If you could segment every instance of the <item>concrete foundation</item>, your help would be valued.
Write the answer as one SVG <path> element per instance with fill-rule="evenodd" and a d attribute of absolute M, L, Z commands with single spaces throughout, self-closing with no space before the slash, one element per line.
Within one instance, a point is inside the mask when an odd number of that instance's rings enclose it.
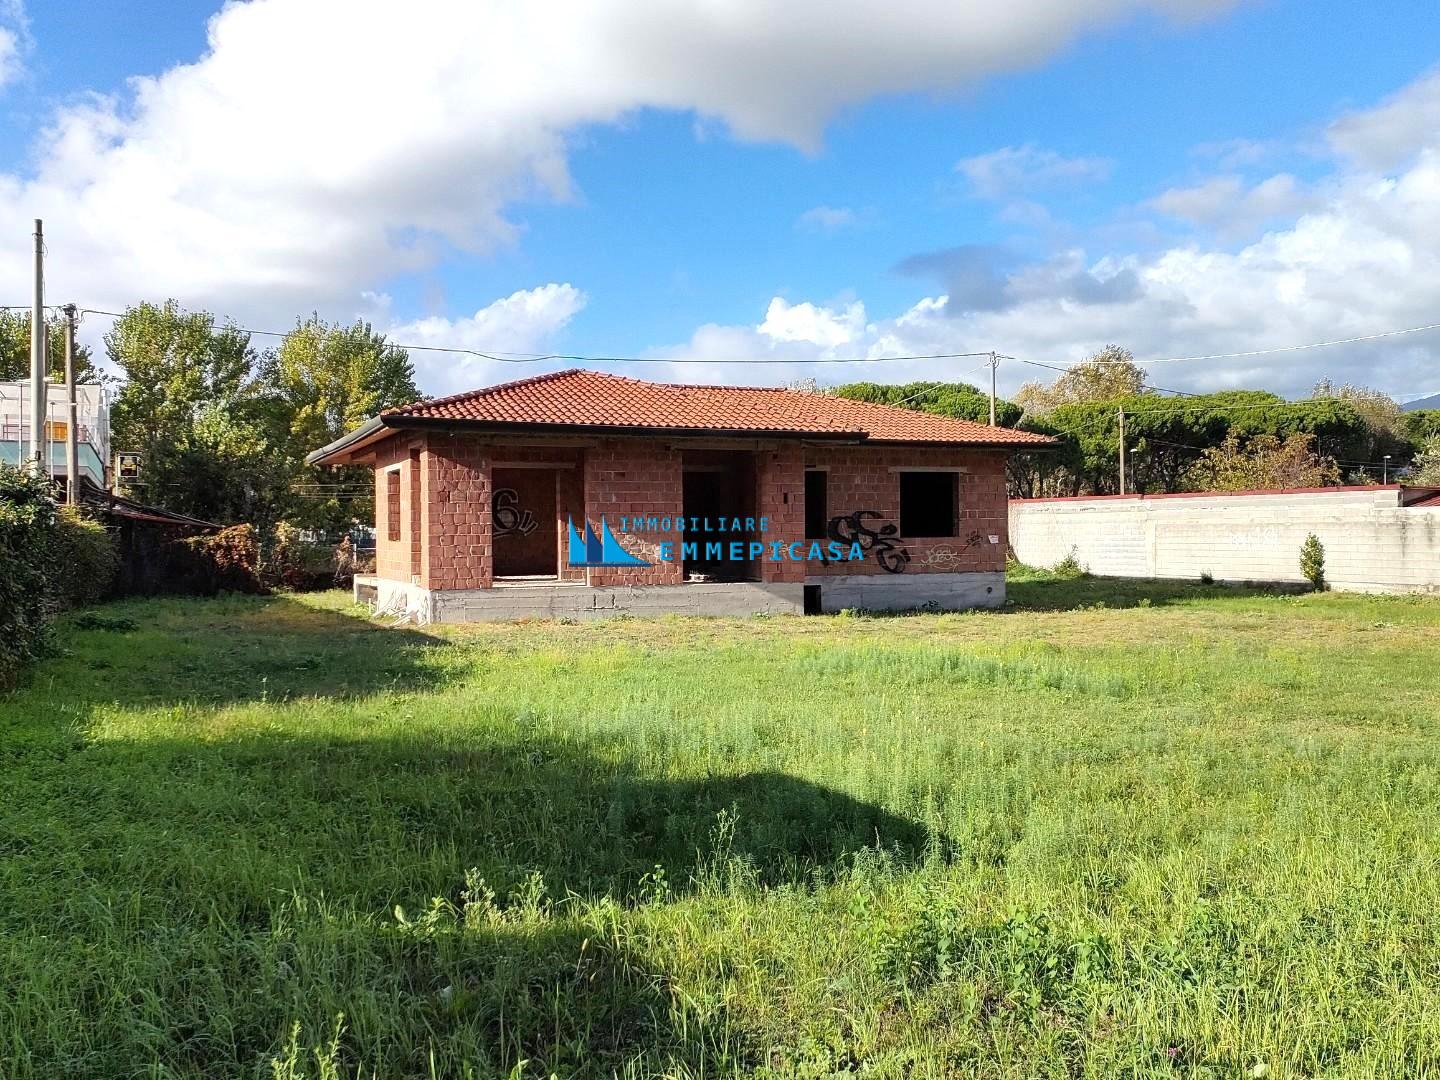
<path fill-rule="evenodd" d="M 600 619 L 622 615 L 681 615 L 742 616 L 761 614 L 801 614 L 805 608 L 805 589 L 819 587 L 819 611 L 831 613 L 847 609 L 881 611 L 910 610 L 927 607 L 948 610 L 1001 607 L 1005 598 L 1004 574 L 975 572 L 877 576 L 873 575 L 812 577 L 805 583 L 692 583 L 650 586 L 595 586 L 564 582 L 500 582 L 488 589 L 460 590 L 427 590 L 420 586 L 371 576 L 357 576 L 353 587 L 356 601 L 370 604 L 377 615 L 398 617 L 419 623 L 497 621 L 531 618 Z"/>
<path fill-rule="evenodd" d="M 565 582 L 498 582 L 489 589 L 431 591 L 418 586 L 368 576 L 355 578 L 356 602 L 369 602 L 377 614 L 405 617 L 419 623 L 493 621 L 533 618 L 600 619 L 622 615 L 661 615 L 665 614 L 742 616 L 760 614 L 802 614 L 805 587 L 798 583 L 694 583 L 648 586 L 594 586 Z"/>
<path fill-rule="evenodd" d="M 820 587 L 820 611 L 828 613 L 849 609 L 877 611 L 910 610 L 929 607 L 944 610 L 960 610 L 1001 607 L 1005 601 L 1005 578 L 1003 572 L 957 572 L 944 573 L 899 574 L 810 577 L 806 584 Z"/>

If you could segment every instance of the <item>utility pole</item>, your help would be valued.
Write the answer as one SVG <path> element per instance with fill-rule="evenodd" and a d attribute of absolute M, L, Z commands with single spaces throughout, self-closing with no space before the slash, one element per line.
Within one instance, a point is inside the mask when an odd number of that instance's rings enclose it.
<path fill-rule="evenodd" d="M 997 353 L 990 351 L 990 366 L 991 372 L 989 402 L 989 423 L 992 427 L 996 425 L 996 382 L 998 363 Z"/>
<path fill-rule="evenodd" d="M 75 375 L 75 350 L 76 308 L 73 303 L 65 305 L 65 385 L 67 408 L 66 447 L 65 453 L 66 469 L 66 502 L 73 507 L 79 504 L 78 447 L 78 408 Z"/>
<path fill-rule="evenodd" d="M 1126 495 L 1126 450 L 1125 417 L 1123 406 L 1118 410 L 1119 432 L 1119 494 Z"/>
<path fill-rule="evenodd" d="M 44 426 L 48 402 L 46 383 L 46 351 L 47 339 L 43 304 L 44 298 L 43 267 L 44 249 L 42 219 L 35 219 L 34 244 L 34 290 L 31 329 L 31 414 L 30 421 L 32 466 L 37 473 L 44 473 L 48 460 L 49 448 Z"/>

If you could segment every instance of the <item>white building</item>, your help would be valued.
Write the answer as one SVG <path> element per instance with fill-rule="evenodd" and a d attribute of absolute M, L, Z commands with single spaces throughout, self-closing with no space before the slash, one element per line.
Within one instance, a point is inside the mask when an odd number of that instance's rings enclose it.
<path fill-rule="evenodd" d="M 106 466 L 110 456 L 108 394 L 100 383 L 77 385 L 77 471 L 82 482 L 88 481 L 100 490 L 106 488 Z M 31 393 L 28 381 L 0 382 L 0 460 L 13 465 L 31 457 L 30 407 Z M 48 384 L 45 436 L 48 442 L 47 469 L 54 478 L 63 479 L 66 475 L 65 444 L 68 420 L 64 385 Z"/>

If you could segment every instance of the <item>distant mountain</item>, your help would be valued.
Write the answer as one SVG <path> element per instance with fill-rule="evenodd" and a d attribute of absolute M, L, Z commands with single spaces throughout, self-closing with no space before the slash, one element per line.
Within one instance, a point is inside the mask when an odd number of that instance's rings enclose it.
<path fill-rule="evenodd" d="M 1402 411 L 1412 411 L 1428 409 L 1440 409 L 1440 394 L 1436 394 L 1427 397 L 1404 403 L 1401 406 Z"/>

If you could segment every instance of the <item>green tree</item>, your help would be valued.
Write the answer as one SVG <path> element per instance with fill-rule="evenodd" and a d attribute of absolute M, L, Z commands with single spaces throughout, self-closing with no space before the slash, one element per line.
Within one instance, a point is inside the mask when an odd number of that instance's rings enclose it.
<path fill-rule="evenodd" d="M 858 382 L 837 386 L 832 392 L 839 397 L 907 408 L 918 411 L 986 423 L 989 418 L 989 394 L 967 383 L 917 382 L 897 385 Z M 1014 403 L 996 398 L 996 421 L 999 426 L 1014 427 L 1021 419 L 1022 409 Z"/>
<path fill-rule="evenodd" d="M 1414 452 L 1418 453 L 1432 437 L 1440 436 L 1440 408 L 1430 410 L 1415 410 L 1403 414 L 1405 436 Z"/>
<path fill-rule="evenodd" d="M 232 326 L 216 327 L 214 316 L 206 312 L 185 312 L 172 300 L 160 305 L 144 303 L 128 309 L 105 337 L 108 355 L 125 377 L 111 413 L 112 445 L 116 451 L 136 451 L 142 455 L 141 478 L 134 493 L 143 500 L 168 509 L 219 522 L 271 523 L 284 506 L 285 479 L 283 466 L 266 437 L 262 398 L 254 381 L 255 354 L 247 334 Z"/>
<path fill-rule="evenodd" d="M 287 335 L 279 349 L 265 355 L 260 366 L 260 380 L 266 395 L 272 442 L 283 451 L 296 488 L 289 519 L 299 525 L 335 531 L 373 518 L 372 476 L 367 468 L 321 469 L 304 465 L 304 455 L 340 437 L 382 410 L 415 401 L 421 396 L 414 382 L 414 369 L 405 348 L 389 343 L 366 322 L 358 322 L 350 326 L 329 325 L 314 314 Z"/>
<path fill-rule="evenodd" d="M 1314 436 L 1317 452 L 1332 458 L 1354 459 L 1369 436 L 1364 420 L 1349 402 L 1290 402 L 1265 391 L 1229 391 L 1167 400 L 1150 393 L 1112 400 L 1062 405 L 1040 417 L 1027 416 L 1020 426 L 1057 436 L 1061 444 L 1050 454 L 1015 455 L 1012 459 L 1011 491 L 1018 496 L 1108 494 L 1118 490 L 1119 411 L 1124 408 L 1126 419 L 1128 490 L 1145 492 L 1171 492 L 1184 489 L 1186 471 L 1208 450 L 1222 445 L 1232 432 L 1241 440 L 1269 434 L 1283 441 L 1296 433 Z"/>
<path fill-rule="evenodd" d="M 1030 416 L 1042 416 L 1063 405 L 1108 401 L 1147 393 L 1147 374 L 1135 363 L 1133 354 L 1127 349 L 1112 344 L 1068 369 L 1049 385 L 1037 381 L 1024 384 L 1016 394 L 1015 401 Z"/>
<path fill-rule="evenodd" d="M 1416 454 L 1411 471 L 1405 478 L 1406 483 L 1419 486 L 1440 486 L 1440 433 L 1430 437 L 1423 445 L 1420 452 Z"/>
<path fill-rule="evenodd" d="M 1340 471 L 1334 460 L 1316 452 L 1314 435 L 1296 432 L 1283 439 L 1275 435 L 1265 434 L 1244 438 L 1233 430 L 1220 446 L 1206 450 L 1186 474 L 1185 483 L 1190 491 L 1232 491 L 1305 488 L 1329 486 L 1340 483 Z"/>
<path fill-rule="evenodd" d="M 1351 406 L 1364 421 L 1364 436 L 1354 440 L 1351 450 L 1357 463 L 1378 467 L 1384 455 L 1392 455 L 1398 463 L 1412 454 L 1414 449 L 1408 436 L 1406 416 L 1394 399 L 1380 391 L 1352 384 L 1337 384 L 1326 377 L 1315 384 L 1311 397 L 1318 399 L 1333 398 Z"/>
<path fill-rule="evenodd" d="M 27 311 L 14 311 L 0 310 L 0 381 L 26 380 L 30 373 L 31 335 L 31 314 Z M 56 381 L 64 381 L 64 323 L 57 320 L 48 325 L 49 349 L 49 376 Z M 90 348 L 77 341 L 74 365 L 77 383 L 99 382 L 100 376 L 93 363 Z"/>

